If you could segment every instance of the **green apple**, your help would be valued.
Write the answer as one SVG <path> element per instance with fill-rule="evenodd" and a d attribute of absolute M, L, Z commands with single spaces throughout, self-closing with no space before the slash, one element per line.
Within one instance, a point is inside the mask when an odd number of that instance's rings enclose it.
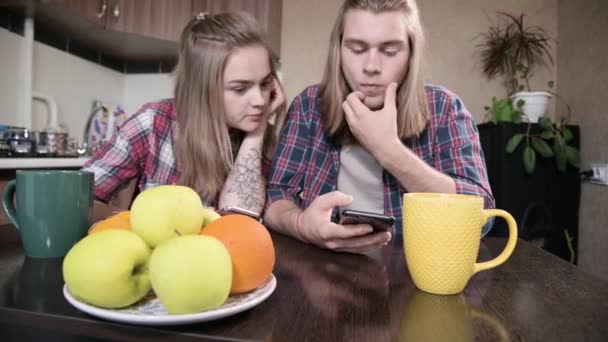
<path fill-rule="evenodd" d="M 203 213 L 204 221 L 202 227 L 203 228 L 205 227 L 212 222 L 221 217 L 221 215 L 213 210 L 213 208 L 205 207 L 203 209 Z"/>
<path fill-rule="evenodd" d="M 104 308 L 119 308 L 129 306 L 143 297 L 151 288 L 151 284 L 148 271 L 148 264 L 151 254 L 149 246 L 138 236 L 130 231 L 110 229 L 87 236 L 74 245 L 68 252 L 63 261 L 63 278 L 71 294 L 82 301 Z"/>
<path fill-rule="evenodd" d="M 170 314 L 182 314 L 195 313 L 216 308 L 222 305 L 228 297 L 232 283 L 232 264 L 230 255 L 223 243 L 214 237 L 198 235 L 188 235 L 175 238 L 162 243 L 153 251 L 150 261 L 150 275 L 153 289 L 160 301 Z"/>
<path fill-rule="evenodd" d="M 132 230 L 153 248 L 162 242 L 178 236 L 199 233 L 204 221 L 203 205 L 200 196 L 192 189 L 186 186 L 170 185 L 163 185 L 147 189 L 137 196 L 132 205 L 130 219 Z"/>

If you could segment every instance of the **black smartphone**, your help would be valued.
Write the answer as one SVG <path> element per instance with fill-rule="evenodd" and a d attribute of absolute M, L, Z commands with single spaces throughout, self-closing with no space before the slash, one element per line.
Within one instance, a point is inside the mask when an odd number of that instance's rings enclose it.
<path fill-rule="evenodd" d="M 248 216 L 254 218 L 255 220 L 259 220 L 261 216 L 257 213 L 250 210 L 238 207 L 232 206 L 228 206 L 222 208 L 217 211 L 222 216 L 230 214 L 240 214 Z"/>
<path fill-rule="evenodd" d="M 346 209 L 341 211 L 340 224 L 370 224 L 376 231 L 381 230 L 390 230 L 396 221 L 395 217 L 381 214 L 362 211 Z"/>

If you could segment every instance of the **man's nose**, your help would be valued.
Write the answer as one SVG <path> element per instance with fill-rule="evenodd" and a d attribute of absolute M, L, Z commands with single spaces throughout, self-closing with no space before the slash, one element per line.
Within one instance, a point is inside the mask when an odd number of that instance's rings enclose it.
<path fill-rule="evenodd" d="M 378 51 L 370 50 L 366 56 L 366 58 L 364 62 L 364 73 L 371 75 L 377 74 L 380 73 L 381 69 L 381 60 Z"/>

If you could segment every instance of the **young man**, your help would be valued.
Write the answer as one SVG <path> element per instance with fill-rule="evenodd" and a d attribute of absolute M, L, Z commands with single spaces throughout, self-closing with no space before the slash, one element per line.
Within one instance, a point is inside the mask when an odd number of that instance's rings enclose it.
<path fill-rule="evenodd" d="M 370 224 L 342 225 L 338 223 L 338 208 L 348 208 L 382 213 L 397 217 L 396 232 L 401 233 L 402 195 L 406 192 L 466 193 L 483 196 L 488 209 L 494 205 L 476 127 L 470 114 L 455 94 L 439 86 L 424 86 L 420 69 L 424 38 L 416 4 L 413 0 L 346 0 L 340 11 L 331 36 L 328 57 L 322 84 L 305 89 L 292 103 L 270 172 L 265 222 L 273 229 L 321 247 L 344 252 L 363 253 L 385 245 L 392 237 L 390 231 L 374 232 Z"/>

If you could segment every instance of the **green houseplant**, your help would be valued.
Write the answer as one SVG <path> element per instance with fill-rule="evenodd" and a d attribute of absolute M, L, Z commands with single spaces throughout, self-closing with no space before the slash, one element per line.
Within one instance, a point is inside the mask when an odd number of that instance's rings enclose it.
<path fill-rule="evenodd" d="M 518 133 L 512 136 L 507 143 L 505 149 L 506 153 L 513 153 L 519 145 L 523 143 L 522 161 L 526 172 L 530 174 L 534 172 L 536 165 L 537 153 L 544 158 L 550 158 L 554 157 L 558 170 L 565 171 L 569 163 L 576 168 L 579 168 L 580 160 L 580 155 L 578 150 L 569 144 L 574 137 L 571 130 L 567 126 L 567 120 L 563 119 L 555 123 L 547 118 L 541 118 L 539 125 L 542 132 L 535 134 L 531 133 L 531 123 L 529 123 L 525 133 Z"/>
<path fill-rule="evenodd" d="M 538 26 L 526 26 L 524 22 L 525 14 L 515 16 L 509 13 L 499 12 L 498 15 L 507 21 L 491 25 L 488 32 L 481 34 L 482 41 L 479 45 L 483 70 L 484 75 L 490 79 L 500 76 L 505 78 L 505 82 L 509 94 L 513 94 L 518 91 L 526 89 L 530 90 L 530 79 L 539 65 L 553 64 L 553 58 L 549 50 L 551 39 L 546 31 Z"/>
<path fill-rule="evenodd" d="M 554 122 L 545 116 L 539 120 L 538 116 L 546 111 L 546 101 L 552 96 L 561 99 L 552 89 L 554 85 L 553 80 L 547 83 L 548 91 L 532 92 L 530 88 L 530 80 L 538 66 L 553 64 L 553 57 L 550 52 L 551 39 L 543 27 L 524 25 L 524 13 L 517 16 L 499 11 L 498 15 L 502 21 L 491 25 L 487 32 L 481 34 L 481 42 L 477 45 L 480 50 L 480 59 L 483 73 L 487 79 L 502 78 L 507 91 L 506 97 L 497 99 L 493 96 L 491 106 L 486 106 L 486 119 L 495 123 L 501 122 L 522 123 L 525 118 L 528 126 L 524 133 L 515 134 L 508 142 L 505 148 L 507 153 L 513 153 L 522 144 L 522 160 L 526 173 L 531 174 L 535 170 L 537 154 L 545 158 L 555 158 L 556 167 L 561 171 L 565 171 L 569 163 L 578 169 L 580 159 L 578 150 L 569 144 L 574 136 L 567 126 L 571 117 L 570 107 L 566 104 L 568 111 L 566 118 Z M 541 129 L 540 133 L 532 133 L 531 124 L 538 122 Z M 530 110 L 537 113 L 533 115 Z"/>
<path fill-rule="evenodd" d="M 479 45 L 484 75 L 489 79 L 499 76 L 503 77 L 513 107 L 524 113 L 530 122 L 537 122 L 539 117 L 545 113 L 551 93 L 544 91 L 531 91 L 530 80 L 538 66 L 553 64 L 553 58 L 550 52 L 551 38 L 543 28 L 535 25 L 526 25 L 524 21 L 525 15 L 515 16 L 509 13 L 499 12 L 499 16 L 502 21 L 492 25 L 486 33 L 481 34 L 482 41 Z"/>

